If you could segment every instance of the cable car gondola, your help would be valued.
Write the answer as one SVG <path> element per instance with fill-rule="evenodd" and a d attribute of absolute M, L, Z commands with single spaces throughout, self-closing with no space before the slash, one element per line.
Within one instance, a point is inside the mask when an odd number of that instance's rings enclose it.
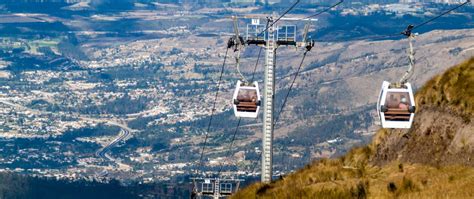
<path fill-rule="evenodd" d="M 400 33 L 408 37 L 409 43 L 408 60 L 409 58 L 409 67 L 404 76 L 396 83 L 389 83 L 388 81 L 384 81 L 378 98 L 377 109 L 381 122 L 382 128 L 411 128 L 415 113 L 415 101 L 411 84 L 407 81 L 413 74 L 415 63 L 414 53 L 412 41 L 414 39 L 415 35 L 411 32 L 415 26 L 409 25 L 405 31 Z"/>
<path fill-rule="evenodd" d="M 410 83 L 406 83 L 401 85 L 391 84 L 385 80 L 382 85 L 382 88 L 379 96 L 379 100 L 377 108 L 381 120 L 381 124 L 383 128 L 410 128 L 412 124 L 414 118 L 415 108 L 415 102 L 413 93 L 412 88 Z"/>
<path fill-rule="evenodd" d="M 233 95 L 233 105 L 234 113 L 236 117 L 257 118 L 260 107 L 261 101 L 258 84 L 256 81 L 248 84 L 244 83 L 239 80 L 237 83 L 236 88 Z"/>

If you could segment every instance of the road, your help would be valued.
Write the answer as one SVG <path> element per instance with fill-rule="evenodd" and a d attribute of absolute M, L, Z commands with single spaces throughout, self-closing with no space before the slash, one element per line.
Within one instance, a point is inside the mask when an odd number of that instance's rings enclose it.
<path fill-rule="evenodd" d="M 132 132 L 135 132 L 135 130 L 130 128 L 125 124 L 110 119 L 98 118 L 93 118 L 78 114 L 77 117 L 82 120 L 94 122 L 103 122 L 111 125 L 120 127 L 121 129 L 118 135 L 110 142 L 100 149 L 96 151 L 95 155 L 104 159 L 112 161 L 116 163 L 121 167 L 130 167 L 122 163 L 109 155 L 108 153 L 110 149 L 114 147 L 123 140 L 127 139 L 128 137 L 132 136 Z M 20 104 L 13 103 L 5 99 L 0 98 L 0 103 L 13 107 L 20 109 L 26 110 L 34 114 L 59 114 L 55 113 L 46 111 L 32 109 L 24 106 Z M 61 114 L 67 114 L 65 113 L 58 113 Z"/>
<path fill-rule="evenodd" d="M 130 131 L 128 130 L 128 126 L 127 128 L 122 128 L 117 136 L 111 142 L 107 144 L 102 148 L 96 151 L 96 156 L 100 157 L 107 160 L 111 161 L 117 164 L 119 168 L 123 169 L 124 170 L 130 170 L 131 168 L 129 165 L 125 164 L 124 164 L 119 160 L 118 160 L 111 156 L 108 152 L 110 152 L 110 149 L 114 147 L 123 140 L 124 140 L 131 135 Z"/>
<path fill-rule="evenodd" d="M 116 160 L 106 153 L 109 152 L 111 148 L 115 147 L 115 146 L 130 135 L 130 131 L 129 131 L 125 129 L 121 129 L 119 133 L 111 142 L 107 144 L 102 148 L 97 151 L 96 152 L 96 156 L 111 160 L 111 161 L 115 161 Z"/>

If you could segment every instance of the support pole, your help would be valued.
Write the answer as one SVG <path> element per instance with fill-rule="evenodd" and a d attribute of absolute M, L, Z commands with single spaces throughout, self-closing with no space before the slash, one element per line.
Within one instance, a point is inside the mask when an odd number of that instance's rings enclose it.
<path fill-rule="evenodd" d="M 275 30 L 276 25 L 273 23 L 277 21 L 272 17 L 268 17 L 267 27 L 259 34 L 258 23 L 253 23 L 258 20 L 253 20 L 252 27 L 255 27 L 255 30 L 249 31 L 249 27 L 247 24 L 247 39 L 244 43 L 247 45 L 256 45 L 260 46 L 265 45 L 266 52 L 265 61 L 264 86 L 263 91 L 263 126 L 262 143 L 261 166 L 261 182 L 268 183 L 272 181 L 273 171 L 272 173 L 273 161 L 273 144 L 274 118 L 273 114 L 274 110 L 275 88 L 275 71 L 276 51 L 279 46 L 287 46 L 304 47 L 308 52 L 314 45 L 314 41 L 310 41 L 308 42 L 306 37 L 309 29 L 309 22 L 317 20 L 315 19 L 302 19 L 290 18 L 292 19 L 279 18 L 277 19 L 295 21 L 295 20 L 304 21 L 308 21 L 308 23 L 305 27 L 304 37 L 302 42 L 296 42 L 296 31 L 292 32 L 291 38 L 288 33 L 288 27 L 286 26 L 278 27 L 283 31 L 285 36 L 281 38 L 276 37 Z M 259 37 L 263 32 L 267 32 L 267 36 Z"/>
<path fill-rule="evenodd" d="M 264 100 L 263 107 L 264 105 L 263 128 L 262 151 L 262 164 L 261 181 L 265 183 L 271 182 L 272 178 L 272 159 L 273 153 L 272 149 L 273 135 L 273 124 L 274 120 L 273 116 L 274 104 L 275 78 L 275 67 L 274 63 L 275 59 L 276 44 L 274 36 L 274 25 L 271 25 L 268 29 L 268 36 L 266 46 L 266 62 L 265 66 L 264 89 Z M 273 24 L 273 18 L 269 18 L 268 24 Z"/>

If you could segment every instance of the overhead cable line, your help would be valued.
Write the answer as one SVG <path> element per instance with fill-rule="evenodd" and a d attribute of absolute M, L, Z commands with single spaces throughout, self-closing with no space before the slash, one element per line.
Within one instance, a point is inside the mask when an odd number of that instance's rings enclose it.
<path fill-rule="evenodd" d="M 330 10 L 335 7 L 336 7 L 344 2 L 344 0 L 340 0 L 340 1 L 333 5 L 313 15 L 306 17 L 305 19 L 313 18 L 314 17 L 319 16 L 319 15 L 324 13 Z"/>
<path fill-rule="evenodd" d="M 309 50 L 306 50 L 304 54 L 303 53 L 303 58 L 302 58 L 298 68 L 293 79 L 291 84 L 290 85 L 288 92 L 287 92 L 282 105 L 279 112 L 278 113 L 277 117 L 275 118 L 275 122 L 273 124 L 273 128 L 275 128 L 275 127 L 278 122 L 280 118 L 280 116 L 283 111 L 290 93 L 296 80 L 301 69 L 303 63 L 307 54 L 307 52 L 309 52 Z"/>
<path fill-rule="evenodd" d="M 446 11 L 420 24 L 416 25 L 412 28 L 412 30 L 416 29 L 429 23 L 455 10 L 471 2 L 471 0 L 467 0 L 467 1 Z"/>
<path fill-rule="evenodd" d="M 259 52 L 257 58 L 256 64 L 255 64 L 251 80 L 251 82 L 253 82 L 255 75 L 256 71 L 259 61 L 261 53 L 263 48 L 261 47 L 260 46 Z"/>

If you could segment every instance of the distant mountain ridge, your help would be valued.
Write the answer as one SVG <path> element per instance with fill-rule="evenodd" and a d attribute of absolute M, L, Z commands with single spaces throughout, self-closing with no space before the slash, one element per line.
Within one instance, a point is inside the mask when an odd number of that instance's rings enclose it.
<path fill-rule="evenodd" d="M 419 197 L 424 198 L 474 198 L 473 186 L 474 168 L 474 123 L 474 57 L 459 65 L 451 68 L 427 82 L 416 94 L 416 100 L 418 108 L 414 124 L 410 130 L 391 130 L 381 129 L 374 138 L 372 143 L 367 146 L 354 149 L 344 156 L 338 159 L 324 159 L 307 166 L 303 169 L 282 178 L 269 184 L 254 184 L 237 193 L 233 198 L 390 198 L 394 197 L 407 198 Z"/>

